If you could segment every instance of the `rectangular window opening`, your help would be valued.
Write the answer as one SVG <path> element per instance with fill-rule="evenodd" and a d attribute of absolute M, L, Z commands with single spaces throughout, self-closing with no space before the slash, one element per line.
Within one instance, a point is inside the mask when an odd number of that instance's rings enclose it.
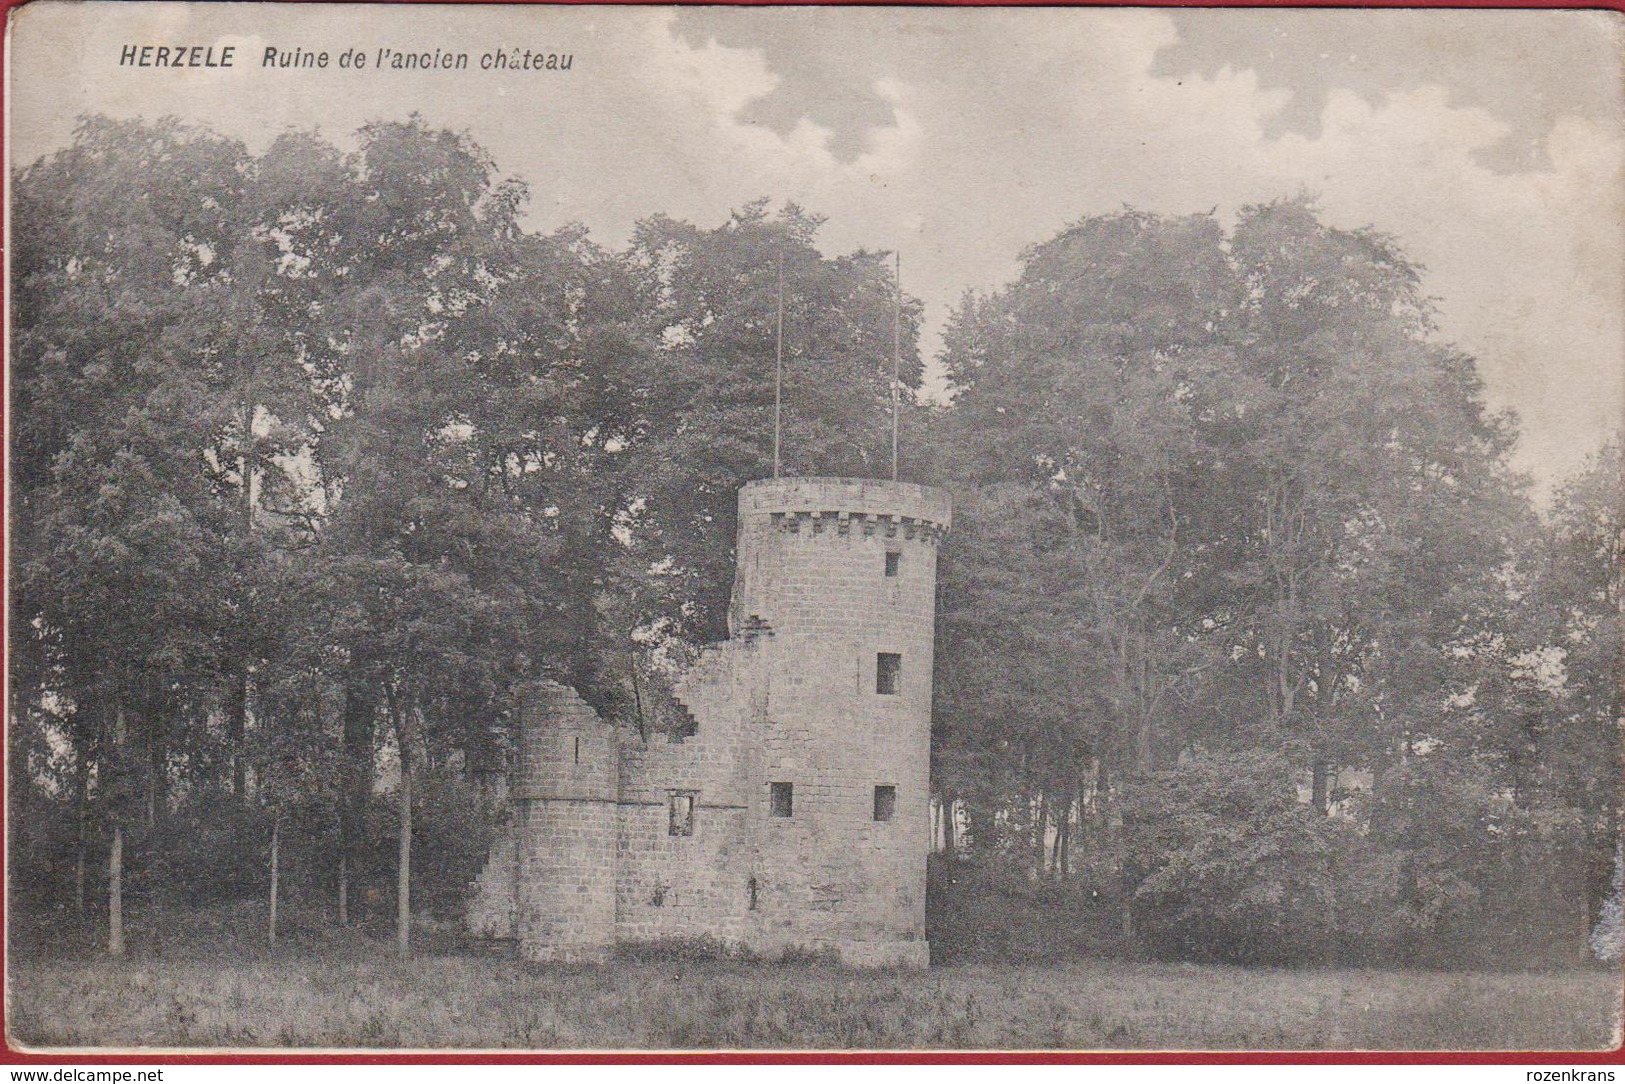
<path fill-rule="evenodd" d="M 693 835 L 695 794 L 691 792 L 669 791 L 668 815 L 668 834 L 672 836 L 689 836 Z"/>
<path fill-rule="evenodd" d="M 777 817 L 789 818 L 793 816 L 793 784 L 786 782 L 773 782 L 770 786 L 770 810 L 772 816 Z"/>
<path fill-rule="evenodd" d="M 877 694 L 896 695 L 900 692 L 901 653 L 881 652 L 877 654 L 876 679 L 876 690 Z"/>
<path fill-rule="evenodd" d="M 896 806 L 896 785 L 876 785 L 874 789 L 873 806 L 873 820 L 879 822 L 893 820 Z"/>
<path fill-rule="evenodd" d="M 580 739 L 578 735 L 573 741 L 574 747 L 574 763 L 579 764 L 580 762 Z"/>
<path fill-rule="evenodd" d="M 885 555 L 884 575 L 889 578 L 894 578 L 899 575 L 902 553 L 897 551 L 888 551 Z"/>

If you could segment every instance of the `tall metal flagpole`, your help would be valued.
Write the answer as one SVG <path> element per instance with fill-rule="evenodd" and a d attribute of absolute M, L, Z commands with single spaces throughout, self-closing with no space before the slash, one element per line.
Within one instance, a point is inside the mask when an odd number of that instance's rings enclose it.
<path fill-rule="evenodd" d="M 783 299 L 784 285 L 783 252 L 781 248 L 778 253 L 778 281 L 776 327 L 776 354 L 774 420 L 774 479 L 781 478 L 781 422 L 782 400 L 783 350 Z"/>
<path fill-rule="evenodd" d="M 893 352 L 893 365 L 891 395 L 892 425 L 892 479 L 895 483 L 898 479 L 899 386 L 900 382 L 900 249 L 895 253 L 894 290 Z"/>

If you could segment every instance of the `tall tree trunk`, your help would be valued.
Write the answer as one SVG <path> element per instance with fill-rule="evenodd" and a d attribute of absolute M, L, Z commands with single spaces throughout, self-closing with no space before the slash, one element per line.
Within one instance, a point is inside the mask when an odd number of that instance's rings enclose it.
<path fill-rule="evenodd" d="M 410 910 L 410 860 L 412 820 L 412 755 L 411 728 L 412 706 L 388 691 L 387 695 L 395 729 L 400 760 L 397 916 L 397 953 L 402 959 L 410 956 L 411 915 Z"/>
<path fill-rule="evenodd" d="M 1133 707 L 1136 717 L 1136 769 L 1141 776 L 1149 775 L 1156 767 L 1156 732 L 1157 718 L 1150 700 L 1148 685 L 1148 671 L 1149 651 L 1144 616 L 1135 623 L 1134 640 L 1135 673 L 1130 685 L 1133 695 Z"/>
<path fill-rule="evenodd" d="M 237 664 L 228 700 L 227 715 L 228 738 L 231 748 L 231 779 L 233 796 L 240 802 L 246 799 L 246 723 L 248 707 L 249 669 L 245 655 Z"/>
<path fill-rule="evenodd" d="M 1062 807 L 1057 827 L 1057 836 L 1055 852 L 1055 862 L 1056 878 L 1063 881 L 1068 879 L 1070 860 L 1070 828 L 1072 817 L 1072 796 L 1068 795 Z"/>
<path fill-rule="evenodd" d="M 75 905 L 77 918 L 82 922 L 85 916 L 86 857 L 82 826 L 80 827 L 81 836 L 77 844 L 75 871 Z"/>
<path fill-rule="evenodd" d="M 1093 810 L 1101 839 L 1108 842 L 1114 840 L 1110 820 L 1111 788 L 1114 778 L 1111 759 L 1103 755 L 1099 760 L 1094 779 Z"/>
<path fill-rule="evenodd" d="M 154 732 L 157 728 L 155 721 L 149 723 L 147 734 L 147 766 L 145 784 L 145 810 L 146 824 L 150 830 L 157 827 L 160 811 L 167 803 L 167 786 L 166 755 L 162 737 Z"/>
<path fill-rule="evenodd" d="M 1047 795 L 1042 789 L 1039 794 L 1034 837 L 1035 861 L 1037 877 L 1041 880 L 1045 877 L 1047 870 L 1047 854 L 1046 839 L 1048 823 L 1048 810 Z"/>
<path fill-rule="evenodd" d="M 1294 711 L 1296 690 L 1289 679 L 1289 657 L 1283 636 L 1279 651 L 1277 670 L 1278 718 L 1288 719 Z"/>
<path fill-rule="evenodd" d="M 1050 877 L 1058 880 L 1061 876 L 1061 857 L 1064 835 L 1064 820 L 1058 818 L 1056 822 L 1056 833 L 1053 843 L 1049 844 L 1048 872 Z"/>
<path fill-rule="evenodd" d="M 114 825 L 109 862 L 109 920 L 108 953 L 114 957 L 122 957 L 125 952 L 122 899 L 123 841 L 122 826 Z"/>
<path fill-rule="evenodd" d="M 243 452 L 238 458 L 242 503 L 242 517 L 245 530 L 252 532 L 254 528 L 255 497 L 254 490 L 254 475 L 257 439 L 253 430 L 254 406 L 245 399 L 237 404 L 239 431 Z M 244 376 L 245 385 L 250 375 L 251 362 L 244 356 Z"/>
<path fill-rule="evenodd" d="M 339 803 L 340 829 L 339 864 L 339 923 L 344 926 L 349 920 L 350 879 L 358 864 L 356 860 L 365 823 L 366 806 L 373 780 L 373 734 L 374 702 L 360 682 L 347 685 L 342 720 L 342 764 Z"/>
<path fill-rule="evenodd" d="M 274 818 L 270 843 L 270 877 L 268 942 L 273 946 L 277 944 L 279 889 L 279 860 L 280 816 Z"/>
<path fill-rule="evenodd" d="M 397 928 L 397 951 L 400 958 L 410 957 L 410 867 L 412 774 L 407 757 L 403 753 L 399 802 L 400 808 L 400 827 L 398 869 Z"/>
<path fill-rule="evenodd" d="M 77 833 L 75 844 L 75 905 L 77 917 L 82 921 L 86 913 L 86 886 L 88 839 L 89 799 L 89 758 L 81 751 L 76 770 Z"/>
<path fill-rule="evenodd" d="M 1081 850 L 1086 852 L 1091 845 L 1090 826 L 1090 818 L 1094 815 L 1086 783 L 1081 778 L 1076 787 L 1073 800 L 1076 810 L 1075 824 L 1068 828 L 1067 854 L 1068 875 L 1072 864 L 1072 854 Z"/>

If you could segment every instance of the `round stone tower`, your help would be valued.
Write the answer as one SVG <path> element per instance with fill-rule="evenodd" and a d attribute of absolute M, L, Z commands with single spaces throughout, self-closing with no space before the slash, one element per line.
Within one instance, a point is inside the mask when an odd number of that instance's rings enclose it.
<path fill-rule="evenodd" d="M 730 613 L 730 632 L 765 647 L 759 680 L 765 683 L 750 819 L 754 829 L 751 940 L 766 948 L 833 950 L 848 964 L 924 966 L 929 959 L 925 933 L 925 872 L 930 842 L 929 769 L 937 547 L 952 518 L 946 493 L 914 484 L 838 478 L 797 478 L 751 482 L 739 492 L 738 566 Z"/>
<path fill-rule="evenodd" d="M 520 953 L 526 959 L 595 962 L 608 958 L 615 940 L 616 814 L 616 760 L 613 731 L 573 690 L 549 681 L 533 685 L 521 706 L 522 737 L 517 785 L 512 789 L 518 835 L 515 877 L 517 934 Z"/>

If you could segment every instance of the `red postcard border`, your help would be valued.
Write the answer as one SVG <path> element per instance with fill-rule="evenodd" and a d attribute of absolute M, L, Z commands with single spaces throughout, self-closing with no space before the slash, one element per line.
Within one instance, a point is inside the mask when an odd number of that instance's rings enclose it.
<path fill-rule="evenodd" d="M 551 1053 L 543 1051 L 417 1052 L 354 1052 L 42 1053 L 15 1046 L 6 1021 L 0 1020 L 6 1063 L 18 1065 L 496 1065 L 1115 1065 L 1502 1065 L 1506 1064 L 1625 1065 L 1625 1044 L 1608 1051 L 810 1051 L 620 1051 Z M 1118 4 L 1095 0 L 895 0 L 805 0 L 791 5 L 775 0 L 283 0 L 302 4 L 361 3 L 382 4 L 603 6 L 876 7 L 1220 8 L 1533 10 L 1612 11 L 1625 14 L 1625 0 L 1598 0 L 1584 5 L 1553 0 L 1376 0 L 1360 4 L 1336 0 L 1165 0 L 1156 4 Z M 0 113 L 11 78 L 11 38 L 7 33 L 0 63 Z M 9 481 L 0 462 L 0 509 L 9 508 Z M 4 525 L 0 572 L 9 573 L 9 526 Z M 0 0 L 8 29 L 12 12 L 32 0 Z M 0 441 L 7 437 L 9 419 L 0 407 Z M 6 946 L 0 937 L 0 974 L 4 974 Z M 0 162 L 5 160 L 5 132 L 0 130 Z M 0 803 L 4 800 L 6 773 L 0 771 Z M 0 244 L 9 247 L 9 215 Z M 9 289 L 9 279 L 0 286 L 0 297 Z M 0 892 L 0 919 L 4 918 L 4 898 Z"/>

